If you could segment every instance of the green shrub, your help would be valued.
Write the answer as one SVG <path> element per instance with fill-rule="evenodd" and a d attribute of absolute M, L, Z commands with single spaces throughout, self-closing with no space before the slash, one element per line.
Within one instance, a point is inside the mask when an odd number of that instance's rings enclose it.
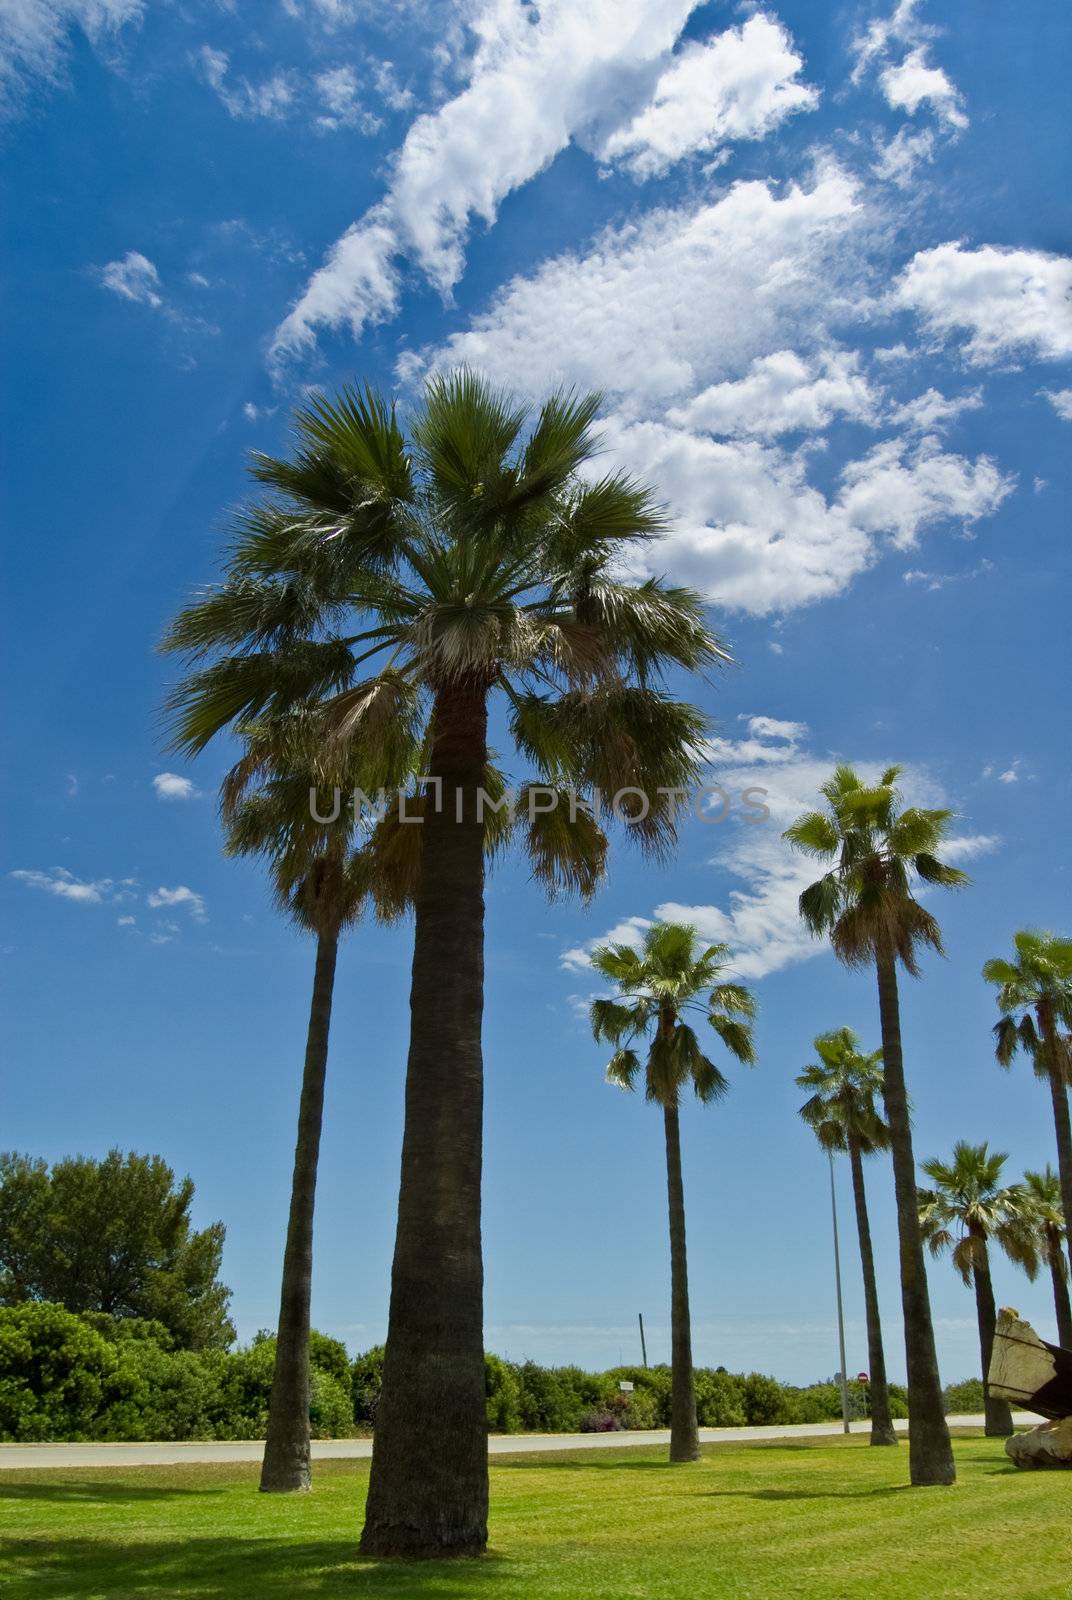
<path fill-rule="evenodd" d="M 107 1383 L 117 1367 L 116 1348 L 76 1315 L 48 1302 L 32 1302 L 0 1309 L 0 1439 L 31 1441 L 80 1440 L 92 1438 Z"/>
<path fill-rule="evenodd" d="M 356 1357 L 351 1366 L 350 1378 L 354 1421 L 360 1425 L 371 1426 L 374 1422 L 382 1383 L 384 1346 L 375 1346 Z"/>
<path fill-rule="evenodd" d="M 980 1414 L 984 1408 L 984 1398 L 983 1385 L 980 1378 L 972 1378 L 946 1386 L 944 1392 L 944 1407 L 946 1414 Z"/>
<path fill-rule="evenodd" d="M 792 1406 L 785 1389 L 774 1378 L 758 1373 L 751 1373 L 741 1381 L 742 1400 L 746 1421 L 750 1425 L 767 1425 L 793 1421 Z"/>
<path fill-rule="evenodd" d="M 310 1367 L 331 1375 L 343 1388 L 350 1385 L 351 1365 L 346 1346 L 340 1341 L 311 1328 L 309 1338 Z"/>
<path fill-rule="evenodd" d="M 707 1369 L 697 1369 L 695 1373 L 695 1384 L 698 1424 L 704 1427 L 732 1427 L 745 1425 L 747 1419 L 743 1398 L 743 1385 L 741 1380 L 726 1372 Z"/>
<path fill-rule="evenodd" d="M 319 1439 L 352 1437 L 354 1429 L 354 1414 L 350 1386 L 334 1373 L 316 1365 L 311 1365 L 310 1380 L 310 1417 L 312 1437 Z"/>
<path fill-rule="evenodd" d="M 521 1381 L 516 1367 L 496 1355 L 485 1354 L 485 1367 L 486 1416 L 489 1430 L 496 1433 L 510 1433 L 519 1432 L 522 1426 L 521 1407 Z"/>

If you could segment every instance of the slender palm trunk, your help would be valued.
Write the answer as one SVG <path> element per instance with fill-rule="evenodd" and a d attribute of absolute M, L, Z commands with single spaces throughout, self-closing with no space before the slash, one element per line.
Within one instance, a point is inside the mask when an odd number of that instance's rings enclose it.
<path fill-rule="evenodd" d="M 1054 1236 L 1047 1239 L 1047 1256 L 1053 1291 L 1057 1329 L 1057 1342 L 1061 1347 L 1072 1350 L 1072 1304 L 1069 1293 L 1069 1275 L 1064 1263 L 1060 1237 Z"/>
<path fill-rule="evenodd" d="M 318 937 L 301 1094 L 289 1216 L 284 1258 L 275 1361 L 269 1405 L 268 1426 L 259 1487 L 264 1492 L 306 1491 L 311 1487 L 309 1338 L 315 1196 L 338 938 L 337 928 Z"/>
<path fill-rule="evenodd" d="M 858 1141 L 850 1135 L 848 1144 L 863 1280 L 868 1344 L 871 1427 L 871 1444 L 875 1446 L 898 1444 L 891 1416 L 877 1288 L 862 1159 Z"/>
<path fill-rule="evenodd" d="M 687 1269 L 685 1217 L 680 1145 L 679 1112 L 676 1098 L 673 1103 L 664 1105 L 664 1114 L 671 1262 L 671 1423 L 670 1462 L 675 1463 L 695 1461 L 700 1455 L 691 1346 L 691 1329 Z"/>
<path fill-rule="evenodd" d="M 943 1406 L 917 1204 L 917 1184 L 901 1043 L 895 952 L 883 948 L 876 959 L 884 1069 L 884 1104 L 890 1130 L 898 1222 L 901 1285 L 908 1381 L 910 1478 L 913 1485 L 952 1484 L 955 1480 L 955 1465 Z"/>
<path fill-rule="evenodd" d="M 1047 1074 L 1050 1087 L 1056 1138 L 1060 1184 L 1065 1223 L 1067 1248 L 1072 1266 L 1072 1123 L 1070 1117 L 1067 1085 L 1061 1061 L 1057 1029 L 1052 1006 L 1044 1001 L 1038 1008 L 1038 1016 L 1046 1058 Z"/>
<path fill-rule="evenodd" d="M 481 1032 L 483 1002 L 484 882 L 483 825 L 475 804 L 486 763 L 486 686 L 463 681 L 439 690 L 433 714 L 430 771 L 442 781 L 440 810 L 430 808 L 423 824 L 421 880 L 417 899 L 400 1195 L 384 1370 L 361 1549 L 366 1555 L 418 1558 L 478 1554 L 486 1547 L 488 1487 L 483 1338 L 483 1279 L 480 1214 L 483 1089 Z"/>
<path fill-rule="evenodd" d="M 980 1344 L 984 1398 L 985 1432 L 987 1436 L 1006 1437 L 1013 1433 L 1012 1413 L 1008 1402 L 990 1394 L 989 1377 L 996 1323 L 996 1307 L 992 1284 L 986 1238 L 979 1234 L 974 1234 L 973 1268 L 972 1272 L 976 1302 Z"/>

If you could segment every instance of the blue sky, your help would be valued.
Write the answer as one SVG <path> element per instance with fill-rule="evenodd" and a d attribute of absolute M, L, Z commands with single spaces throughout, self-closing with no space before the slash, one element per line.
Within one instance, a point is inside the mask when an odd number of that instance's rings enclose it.
<path fill-rule="evenodd" d="M 584 1019 L 590 941 L 658 914 L 686 915 L 731 945 L 760 996 L 760 1062 L 719 1106 L 686 1110 L 685 1157 L 696 1358 L 806 1381 L 836 1367 L 825 1176 L 792 1085 L 817 1032 L 846 1023 L 877 1044 L 874 986 L 804 940 L 793 916 L 801 872 L 778 838 L 834 760 L 904 763 L 906 793 L 958 809 L 956 853 L 975 885 L 939 905 L 949 953 L 904 987 L 904 1030 L 920 1157 L 984 1137 L 1010 1152 L 1009 1175 L 1053 1157 L 1047 1095 L 1022 1066 L 1006 1077 L 992 1062 L 993 1003 L 978 970 L 1024 923 L 1067 927 L 1067 496 L 1072 415 L 1065 103 L 1072 20 L 1059 0 L 754 7 L 672 0 L 416 0 L 384 9 L 346 0 L 13 0 L 0 15 L 9 267 L 3 426 L 9 610 L 3 904 L 7 1068 L 1 1143 L 52 1157 L 119 1146 L 160 1152 L 197 1182 L 199 1217 L 227 1222 L 225 1270 L 242 1336 L 273 1323 L 312 949 L 274 916 L 257 869 L 221 858 L 212 796 L 229 754 L 222 744 L 190 768 L 163 754 L 158 710 L 175 668 L 154 647 L 173 609 L 211 575 L 249 448 L 283 449 L 289 409 L 309 387 L 366 377 L 411 398 L 424 372 L 463 359 L 531 398 L 564 381 L 602 389 L 607 453 L 656 485 L 675 523 L 649 564 L 703 589 L 738 662 L 699 696 L 718 721 L 712 774 L 732 791 L 767 789 L 771 823 L 688 824 L 675 861 L 655 867 L 616 847 L 607 884 L 591 908 L 544 905 L 519 863 L 503 866 L 489 887 L 486 1220 L 488 1346 L 507 1354 L 598 1365 L 636 1357 L 635 1313 L 644 1311 L 653 1356 L 667 1355 L 668 1277 L 661 1129 L 651 1108 L 606 1086 Z M 408 934 L 359 928 L 340 960 L 318 1218 L 315 1322 L 359 1349 L 383 1335 L 397 1181 L 408 995 Z M 944 1375 L 971 1374 L 977 1361 L 971 1298 L 944 1262 L 930 1274 Z M 901 1375 L 891 1174 L 876 1162 L 870 1179 L 891 1369 Z M 998 1295 L 1050 1327 L 1049 1294 L 998 1262 Z M 861 1293 L 849 1255 L 850 1368 L 866 1366 Z"/>

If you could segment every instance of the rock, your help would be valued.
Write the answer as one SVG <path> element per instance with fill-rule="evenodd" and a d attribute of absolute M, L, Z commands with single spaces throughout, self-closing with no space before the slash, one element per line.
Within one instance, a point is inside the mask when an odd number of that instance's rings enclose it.
<path fill-rule="evenodd" d="M 1072 1469 L 1072 1416 L 1056 1421 L 1051 1421 L 1023 1433 L 1014 1434 L 1006 1440 L 1005 1450 L 1016 1466 L 1024 1469 L 1057 1468 Z"/>

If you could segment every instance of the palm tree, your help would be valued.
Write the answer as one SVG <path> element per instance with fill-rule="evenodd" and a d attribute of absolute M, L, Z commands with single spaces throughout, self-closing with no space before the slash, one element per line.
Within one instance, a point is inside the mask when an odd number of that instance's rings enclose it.
<path fill-rule="evenodd" d="M 647 1099 L 662 1106 L 665 1137 L 671 1261 L 672 1379 L 670 1461 L 687 1463 L 700 1457 L 692 1359 L 679 1120 L 679 1095 L 690 1082 L 698 1099 L 705 1103 L 726 1094 L 729 1084 L 721 1070 L 702 1053 L 699 1040 L 683 1013 L 702 1013 L 732 1056 L 749 1065 L 755 1061 L 751 1027 L 756 1005 L 750 992 L 740 984 L 722 981 L 729 949 L 724 945 L 702 947 L 694 927 L 658 922 L 646 931 L 640 953 L 624 943 L 598 947 L 591 956 L 593 968 L 618 986 L 616 999 L 595 999 L 590 1008 L 593 1036 L 615 1046 L 606 1074 L 609 1082 L 632 1090 L 642 1067 L 633 1043 L 651 1035 L 643 1072 Z"/>
<path fill-rule="evenodd" d="M 891 1414 L 875 1271 L 863 1167 L 863 1156 L 889 1149 L 889 1129 L 874 1104 L 883 1089 L 882 1051 L 862 1054 L 855 1032 L 846 1027 L 817 1037 L 813 1042 L 819 1059 L 795 1079 L 798 1086 L 812 1091 L 811 1097 L 800 1109 L 800 1115 L 814 1132 L 822 1149 L 849 1153 L 863 1279 L 869 1353 L 872 1445 L 897 1445 Z"/>
<path fill-rule="evenodd" d="M 989 1261 L 988 1241 L 993 1240 L 1033 1278 L 1038 1268 L 1030 1205 L 1019 1185 L 1001 1187 L 1001 1174 L 1007 1155 L 990 1151 L 986 1142 L 977 1146 L 959 1140 L 949 1163 L 934 1159 L 922 1163 L 922 1169 L 936 1187 L 918 1190 L 919 1213 L 924 1237 L 934 1256 L 951 1249 L 953 1263 L 966 1285 L 974 1285 L 980 1342 L 986 1435 L 1002 1437 L 1013 1434 L 1013 1421 L 1008 1401 L 990 1395 L 989 1376 L 996 1322 L 996 1308 Z"/>
<path fill-rule="evenodd" d="M 338 943 L 343 929 L 357 918 L 370 892 L 370 852 L 353 850 L 354 819 L 351 806 L 331 826 L 319 826 L 309 814 L 310 765 L 303 756 L 295 729 L 261 722 L 245 727 L 246 752 L 224 780 L 220 799 L 228 854 L 264 857 L 269 865 L 277 906 L 316 939 L 316 956 L 303 1071 L 273 1375 L 260 1489 L 267 1492 L 307 1491 L 311 1486 L 309 1341 L 315 1195 Z"/>
<path fill-rule="evenodd" d="M 1024 1050 L 1033 1062 L 1035 1073 L 1049 1084 L 1055 1128 L 1060 1184 L 1067 1245 L 1072 1259 L 1072 1130 L 1067 1089 L 1072 1079 L 1072 1048 L 1059 1029 L 1072 1027 L 1072 940 L 1036 930 L 1021 930 L 1014 935 L 1015 958 L 1011 961 L 995 958 L 984 963 L 983 978 L 998 987 L 997 1003 L 1002 1014 L 994 1029 L 997 1061 L 1008 1068 L 1019 1048 Z"/>
<path fill-rule="evenodd" d="M 1065 1252 L 1067 1237 L 1058 1176 L 1048 1164 L 1043 1172 L 1025 1171 L 1023 1187 L 1029 1201 L 1036 1232 L 1036 1245 L 1038 1256 L 1047 1266 L 1051 1275 L 1057 1327 L 1057 1344 L 1072 1351 L 1072 1305 L 1069 1294 L 1069 1267 Z"/>
<path fill-rule="evenodd" d="M 894 1170 L 909 1399 L 910 1480 L 914 1485 L 954 1483 L 955 1467 L 944 1413 L 916 1197 L 915 1165 L 901 1042 L 897 963 L 915 977 L 922 946 L 942 952 L 940 925 L 912 894 L 914 881 L 951 887 L 967 883 L 966 876 L 937 857 L 952 815 L 948 810 L 899 808 L 898 767 L 887 768 L 875 786 L 867 786 L 851 768 L 840 764 L 821 790 L 826 809 L 804 813 L 785 833 L 786 840 L 807 854 L 833 863 L 828 871 L 800 895 L 800 915 L 813 934 L 829 936 L 835 955 L 850 968 L 874 965 L 877 974 L 884 1076 L 884 1103 Z"/>
<path fill-rule="evenodd" d="M 649 851 L 671 846 L 681 793 L 699 773 L 707 719 L 659 687 L 668 668 L 700 669 L 727 659 L 705 622 L 701 597 L 654 579 L 634 583 L 620 576 L 626 554 L 665 526 L 647 490 L 624 475 L 578 476 L 597 448 L 591 429 L 599 397 L 554 396 L 533 417 L 469 372 L 432 378 L 406 435 L 389 403 L 369 390 L 313 400 L 296 414 L 296 449 L 289 459 L 255 457 L 253 474 L 270 492 L 241 523 L 225 582 L 180 615 L 166 643 L 202 661 L 172 698 L 177 744 L 192 753 L 236 719 L 297 705 L 319 705 L 330 737 L 349 740 L 429 775 L 423 796 L 401 1181 L 386 1352 L 362 1547 L 365 1554 L 422 1557 L 480 1552 L 486 1545 L 487 1460 L 483 1365 L 481 1236 L 483 934 L 489 706 L 502 697 L 515 752 L 535 767 L 541 786 L 522 790 L 522 830 L 538 876 L 550 887 L 591 892 L 602 875 L 606 843 L 594 802 L 612 800 L 607 817 Z"/>

